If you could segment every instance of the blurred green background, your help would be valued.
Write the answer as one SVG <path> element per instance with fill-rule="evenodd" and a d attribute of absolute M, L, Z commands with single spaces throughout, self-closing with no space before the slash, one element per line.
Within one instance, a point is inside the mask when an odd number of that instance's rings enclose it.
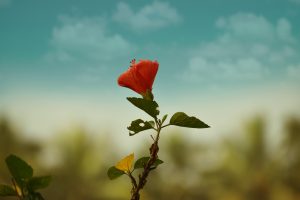
<path fill-rule="evenodd" d="M 166 162 L 152 173 L 145 188 L 142 192 L 142 199 L 199 199 L 210 200 L 219 199 L 282 200 L 298 200 L 300 196 L 300 178 L 299 174 L 300 164 L 300 119 L 292 116 L 287 118 L 282 122 L 284 127 L 281 131 L 281 141 L 274 146 L 271 141 L 267 139 L 268 125 L 263 117 L 254 117 L 243 125 L 243 131 L 235 133 L 215 143 L 205 143 L 200 140 L 189 140 L 184 131 L 163 132 L 160 146 L 160 158 Z M 0 171 L 1 182 L 10 183 L 10 178 L 3 159 L 9 154 L 14 153 L 21 156 L 32 164 L 37 174 L 52 174 L 53 180 L 50 186 L 42 192 L 46 199 L 68 199 L 72 200 L 81 199 L 103 199 L 107 200 L 112 199 L 120 200 L 129 198 L 130 185 L 129 178 L 124 176 L 111 182 L 106 175 L 106 170 L 126 154 L 116 151 L 119 142 L 113 141 L 111 136 L 106 132 L 93 137 L 82 128 L 77 128 L 64 132 L 58 137 L 44 144 L 21 140 L 21 131 L 17 129 L 3 116 L 0 123 L 1 142 L 0 149 L 0 156 L 1 160 Z M 146 155 L 151 141 L 150 138 L 139 145 L 135 150 L 136 157 Z"/>
<path fill-rule="evenodd" d="M 151 132 L 140 133 L 133 137 L 129 136 L 126 127 L 137 118 L 150 119 L 146 115 L 128 103 L 125 97 L 137 95 L 131 91 L 117 86 L 117 77 L 128 68 L 132 58 L 157 60 L 160 65 L 153 89 L 155 100 L 159 103 L 161 114 L 172 114 L 180 110 L 199 118 L 210 125 L 210 129 L 197 130 L 171 127 L 162 132 L 159 157 L 165 162 L 151 175 L 141 197 L 146 200 L 172 199 L 229 200 L 300 200 L 300 194 L 300 33 L 300 0 L 225 0 L 182 1 L 178 0 L 130 0 L 126 1 L 98 0 L 79 1 L 61 0 L 44 1 L 34 0 L 0 0 L 0 183 L 11 183 L 4 161 L 5 157 L 12 153 L 19 155 L 33 166 L 36 175 L 52 174 L 54 178 L 51 186 L 42 192 L 47 199 L 65 200 L 88 199 L 120 200 L 129 198 L 130 184 L 126 176 L 111 182 L 106 175 L 107 169 L 126 155 L 135 152 L 136 158 L 147 155 L 151 140 Z"/>

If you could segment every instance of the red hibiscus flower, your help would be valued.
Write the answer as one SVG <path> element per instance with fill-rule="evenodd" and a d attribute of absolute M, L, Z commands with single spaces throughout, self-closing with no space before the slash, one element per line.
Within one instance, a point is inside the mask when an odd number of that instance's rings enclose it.
<path fill-rule="evenodd" d="M 128 70 L 119 76 L 118 80 L 118 84 L 121 86 L 129 88 L 136 92 L 140 94 L 145 98 L 148 98 L 153 99 L 152 92 L 152 86 L 156 75 L 158 70 L 159 63 L 156 61 L 144 60 L 140 60 L 140 62 L 136 63 L 135 64 L 135 59 L 131 61 L 131 65 Z"/>

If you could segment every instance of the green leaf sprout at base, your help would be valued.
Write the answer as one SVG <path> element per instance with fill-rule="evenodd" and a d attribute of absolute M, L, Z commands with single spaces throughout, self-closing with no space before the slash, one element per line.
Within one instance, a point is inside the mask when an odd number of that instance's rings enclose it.
<path fill-rule="evenodd" d="M 108 177 L 112 180 L 117 178 L 125 174 L 125 172 L 116 168 L 117 167 L 113 166 L 109 168 L 107 173 Z"/>
<path fill-rule="evenodd" d="M 149 161 L 150 157 L 143 157 L 139 159 L 135 162 L 134 167 L 134 169 L 144 168 L 148 161 Z M 156 159 L 156 160 L 152 166 L 154 168 L 155 168 L 159 165 L 163 163 L 163 161 L 159 159 Z"/>
<path fill-rule="evenodd" d="M 162 125 L 164 123 L 168 116 L 169 115 L 165 114 L 162 119 L 161 121 Z"/>

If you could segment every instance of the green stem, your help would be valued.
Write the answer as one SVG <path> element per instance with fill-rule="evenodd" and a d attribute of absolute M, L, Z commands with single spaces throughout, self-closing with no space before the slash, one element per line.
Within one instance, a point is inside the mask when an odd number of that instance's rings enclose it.
<path fill-rule="evenodd" d="M 172 124 L 167 124 L 163 126 L 160 128 L 164 128 L 171 125 Z"/>

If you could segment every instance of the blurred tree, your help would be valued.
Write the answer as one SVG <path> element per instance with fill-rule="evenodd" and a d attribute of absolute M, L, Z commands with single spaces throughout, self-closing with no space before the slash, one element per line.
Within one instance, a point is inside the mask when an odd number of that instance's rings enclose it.
<path fill-rule="evenodd" d="M 104 134 L 99 137 L 92 137 L 92 135 L 81 128 L 77 128 L 61 134 L 53 146 L 57 152 L 57 160 L 59 161 L 57 165 L 51 168 L 54 181 L 45 194 L 46 199 L 67 200 L 80 200 L 84 199 L 95 200 L 125 200 L 129 193 L 121 194 L 120 193 L 119 198 L 115 198 L 119 192 L 120 185 L 116 184 L 116 187 L 112 190 L 107 186 L 110 182 L 107 177 L 106 172 L 109 165 L 110 167 L 110 160 L 108 154 L 113 157 L 113 150 L 114 143 Z M 105 190 L 110 190 L 111 195 L 108 195 Z"/>
<path fill-rule="evenodd" d="M 0 116 L 0 164 L 0 181 L 3 182 L 10 183 L 10 177 L 4 161 L 7 156 L 11 154 L 14 154 L 19 156 L 23 158 L 26 160 L 32 165 L 38 168 L 39 168 L 38 164 L 36 161 L 36 159 L 41 150 L 42 147 L 38 144 L 33 142 L 25 141 L 22 138 L 20 133 L 16 131 L 16 130 L 6 117 L 2 116 L 1 118 Z"/>
<path fill-rule="evenodd" d="M 280 175 L 281 174 L 282 175 L 283 183 L 291 190 L 293 194 L 292 195 L 294 199 L 300 199 L 300 119 L 299 119 L 295 117 L 291 117 L 286 121 L 285 128 L 285 132 L 283 144 L 283 148 L 285 152 L 282 161 L 282 167 Z"/>
<path fill-rule="evenodd" d="M 269 171 L 270 164 L 272 163 L 271 158 L 266 154 L 267 145 L 265 138 L 265 123 L 263 119 L 259 117 L 249 122 L 246 127 L 244 135 L 239 135 L 242 136 L 224 140 L 220 147 L 218 153 L 222 156 L 219 156 L 219 162 L 218 162 L 208 170 L 202 172 L 202 175 L 207 186 L 213 192 L 209 195 L 213 199 L 236 199 L 259 200 L 266 200 L 270 199 L 270 191 L 272 179 L 272 176 Z"/>
<path fill-rule="evenodd" d="M 13 154 L 17 155 L 28 161 L 28 163 L 36 168 L 40 168 L 36 159 L 41 150 L 41 146 L 40 145 L 36 143 L 23 140 L 22 139 L 22 133 L 18 132 L 14 126 L 10 123 L 7 117 L 3 116 L 1 117 L 0 118 L 0 183 L 11 185 L 11 177 L 5 163 L 5 159 L 8 155 Z M 0 198 L 3 199 L 10 199 L 12 198 L 5 197 Z"/>

